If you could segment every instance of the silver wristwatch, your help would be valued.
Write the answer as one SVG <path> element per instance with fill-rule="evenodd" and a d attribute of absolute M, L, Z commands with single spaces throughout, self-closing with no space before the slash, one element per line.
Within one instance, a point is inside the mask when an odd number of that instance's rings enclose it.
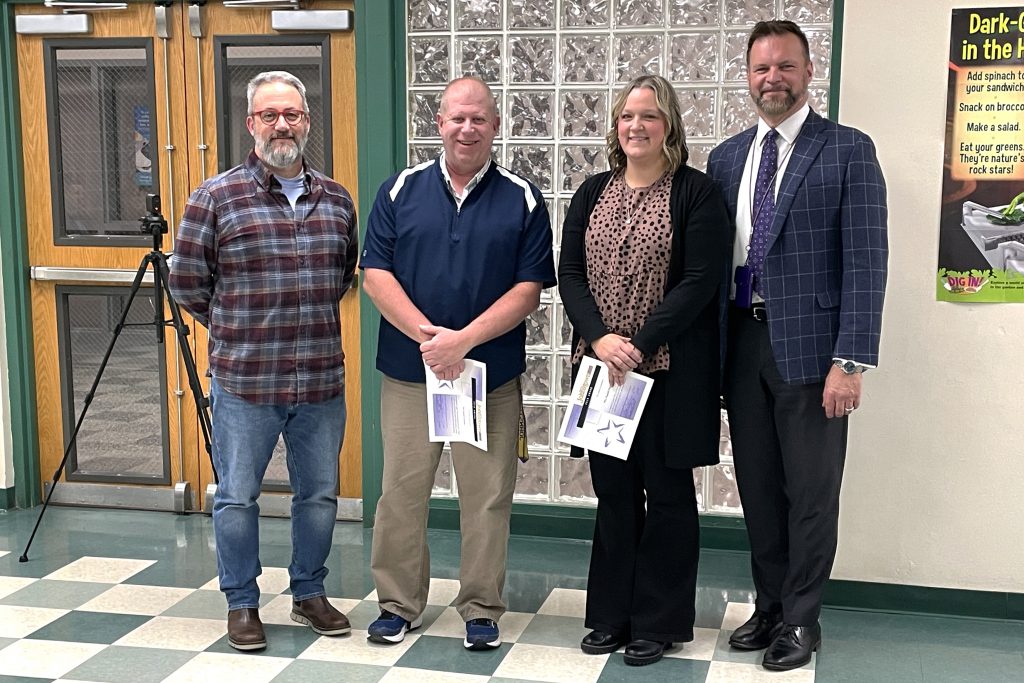
<path fill-rule="evenodd" d="M 845 374 L 849 375 L 857 373 L 862 373 L 864 369 L 864 366 L 859 365 L 853 361 L 849 360 L 833 359 L 833 365 L 840 368 Z"/>

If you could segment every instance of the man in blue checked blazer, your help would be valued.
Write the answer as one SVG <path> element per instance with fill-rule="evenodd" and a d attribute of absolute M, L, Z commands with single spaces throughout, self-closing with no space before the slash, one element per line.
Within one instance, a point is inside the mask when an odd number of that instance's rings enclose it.
<path fill-rule="evenodd" d="M 765 650 L 763 666 L 783 671 L 805 665 L 820 644 L 819 616 L 823 589 L 831 571 L 837 544 L 839 498 L 850 414 L 860 405 L 863 370 L 877 366 L 887 258 L 886 188 L 871 139 L 862 132 L 830 122 L 809 109 L 807 89 L 813 75 L 807 39 L 796 23 L 770 20 L 755 25 L 747 45 L 748 85 L 759 116 L 758 125 L 722 143 L 710 156 L 707 172 L 720 184 L 737 226 L 731 282 L 724 392 L 729 415 L 736 472 L 751 548 L 752 572 L 757 594 L 754 615 L 730 636 L 730 645 L 741 650 Z"/>

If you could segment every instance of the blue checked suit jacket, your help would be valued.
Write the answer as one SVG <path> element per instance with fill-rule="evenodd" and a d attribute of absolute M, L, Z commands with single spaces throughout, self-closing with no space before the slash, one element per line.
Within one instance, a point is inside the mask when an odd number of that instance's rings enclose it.
<path fill-rule="evenodd" d="M 787 382 L 801 384 L 823 381 L 836 357 L 877 366 L 883 301 L 887 270 L 887 217 L 886 188 L 871 139 L 861 131 L 831 122 L 811 111 L 796 141 L 777 195 L 775 218 L 768 239 L 763 282 L 772 348 L 781 375 Z M 731 215 L 736 216 L 739 189 L 749 148 L 755 138 L 756 126 L 723 142 L 710 155 L 707 172 L 721 187 Z"/>

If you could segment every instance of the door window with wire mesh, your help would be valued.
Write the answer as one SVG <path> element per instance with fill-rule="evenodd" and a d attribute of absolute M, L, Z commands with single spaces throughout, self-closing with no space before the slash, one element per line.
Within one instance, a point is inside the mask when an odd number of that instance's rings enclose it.
<path fill-rule="evenodd" d="M 305 87 L 311 127 L 303 156 L 311 167 L 328 175 L 332 174 L 330 91 L 329 73 L 330 49 L 328 36 L 287 36 L 217 37 L 215 43 L 217 91 L 219 119 L 218 124 L 218 170 L 224 171 L 244 162 L 253 147 L 253 139 L 246 126 L 247 106 L 246 88 L 249 81 L 259 73 L 271 70 L 287 71 L 300 79 Z"/>
<path fill-rule="evenodd" d="M 65 39 L 45 41 L 47 108 L 52 179 L 54 240 L 58 244 L 89 244 L 139 246 L 149 239 L 141 233 L 138 218 L 144 214 L 146 193 L 159 193 L 152 43 L 150 39 L 117 39 L 80 41 Z"/>
<path fill-rule="evenodd" d="M 102 373 L 98 375 L 118 321 L 128 305 L 129 289 L 122 287 L 85 287 L 61 286 L 57 289 L 61 383 L 65 398 L 62 402 L 65 447 L 69 442 L 93 384 L 99 376 L 93 400 L 89 405 L 69 461 L 67 480 L 166 484 L 170 482 L 166 412 L 164 345 L 157 342 L 152 288 L 140 288 L 127 312 L 125 323 Z"/>

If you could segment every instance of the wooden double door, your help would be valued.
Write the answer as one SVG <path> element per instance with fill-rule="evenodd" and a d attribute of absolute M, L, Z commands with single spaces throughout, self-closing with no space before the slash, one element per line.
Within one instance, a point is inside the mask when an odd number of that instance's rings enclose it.
<path fill-rule="evenodd" d="M 140 224 L 149 194 L 158 194 L 170 229 L 161 246 L 168 253 L 188 194 L 206 178 L 241 162 L 253 145 L 245 125 L 247 80 L 260 71 L 283 69 L 298 75 L 306 85 L 312 123 L 306 155 L 311 164 L 337 179 L 357 197 L 354 38 L 352 30 L 273 30 L 271 9 L 259 6 L 228 7 L 212 1 L 202 5 L 129 3 L 126 8 L 87 14 L 88 32 L 82 34 L 18 32 L 17 47 L 29 251 L 41 481 L 50 482 L 84 407 L 88 408 L 55 499 L 62 502 L 145 508 L 204 509 L 212 476 L 178 340 L 169 329 L 162 344 L 156 332 L 157 302 L 149 275 L 133 298 L 129 286 L 154 242 Z M 350 290 L 341 304 L 347 373 L 347 430 L 339 463 L 342 516 L 358 516 L 361 482 L 360 383 L 358 294 Z M 191 332 L 186 340 L 207 391 L 207 330 L 186 317 Z M 282 443 L 278 446 L 264 485 L 269 491 L 288 492 Z M 305 2 L 309 10 L 351 10 L 352 2 Z M 57 17 L 57 12 L 38 5 L 21 5 L 16 14 Z M 104 354 L 122 316 L 126 322 L 104 368 Z M 99 374 L 94 396 L 89 392 Z"/>

